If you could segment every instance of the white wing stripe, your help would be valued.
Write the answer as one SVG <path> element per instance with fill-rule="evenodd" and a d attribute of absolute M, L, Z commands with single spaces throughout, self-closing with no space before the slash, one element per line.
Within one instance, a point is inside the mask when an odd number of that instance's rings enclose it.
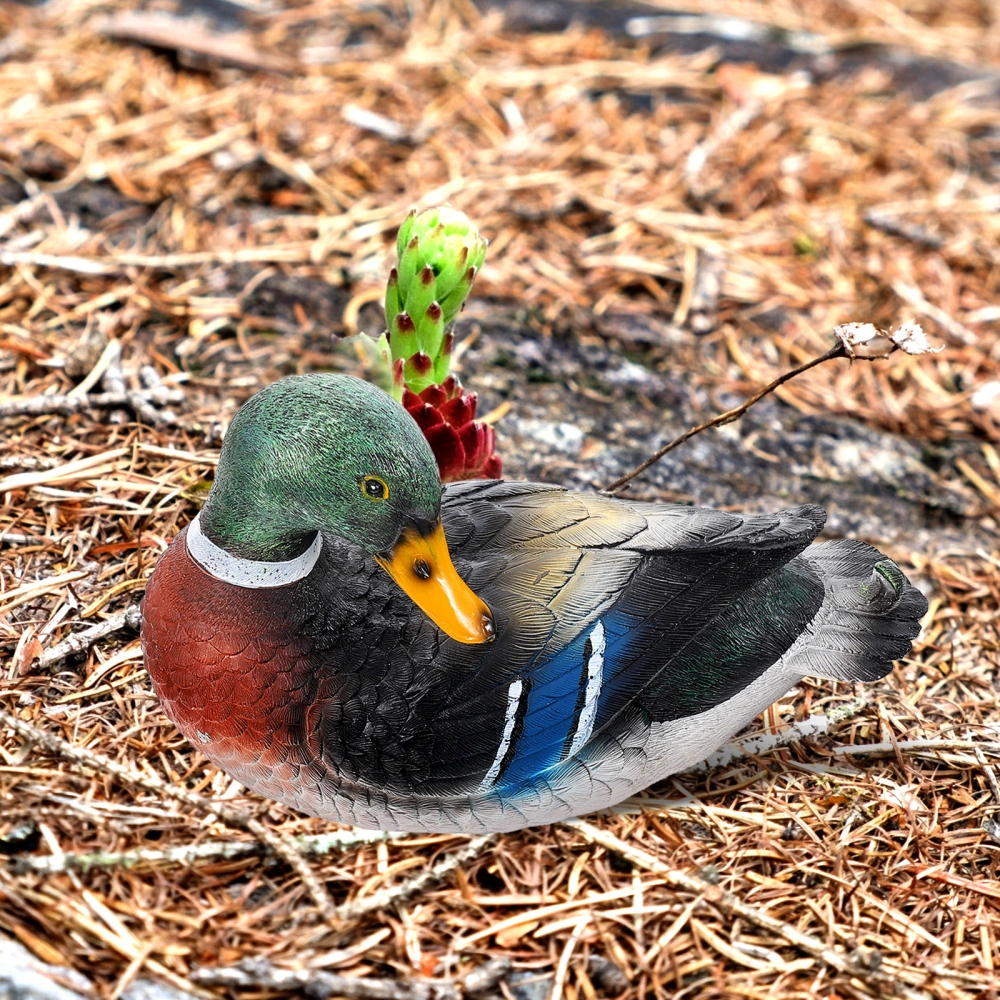
<path fill-rule="evenodd" d="M 501 766 L 509 748 L 518 713 L 523 688 L 522 681 L 519 679 L 512 682 L 508 690 L 508 703 L 506 709 L 504 729 L 499 747 L 493 763 L 481 783 L 481 790 L 485 790 L 491 787 L 498 776 Z"/>
<path fill-rule="evenodd" d="M 568 756 L 574 756 L 590 738 L 594 727 L 598 702 L 602 688 L 605 641 L 605 631 L 602 623 L 599 619 L 590 635 L 592 651 L 587 663 L 588 675 L 584 703 Z"/>

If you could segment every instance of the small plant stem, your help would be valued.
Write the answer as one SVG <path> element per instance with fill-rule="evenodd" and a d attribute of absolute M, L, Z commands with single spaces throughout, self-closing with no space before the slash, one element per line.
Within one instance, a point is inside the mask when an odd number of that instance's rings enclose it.
<path fill-rule="evenodd" d="M 781 375 L 756 393 L 741 405 L 687 430 L 651 455 L 631 471 L 605 488 L 605 492 L 616 492 L 661 459 L 668 453 L 694 436 L 710 428 L 720 426 L 739 419 L 756 403 L 786 382 L 800 374 L 827 361 L 847 356 L 843 343 L 839 342 L 835 346 L 825 353 Z"/>

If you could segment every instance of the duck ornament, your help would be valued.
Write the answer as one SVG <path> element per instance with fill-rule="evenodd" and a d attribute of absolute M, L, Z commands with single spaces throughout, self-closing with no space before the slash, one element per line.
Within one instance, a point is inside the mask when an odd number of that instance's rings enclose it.
<path fill-rule="evenodd" d="M 148 670 L 168 717 L 209 760 L 256 792 L 309 814 L 347 824 L 407 831 L 508 831 L 602 809 L 706 757 L 807 675 L 851 681 L 876 681 L 910 650 L 927 603 L 892 561 L 859 540 L 812 542 L 824 525 L 825 511 L 813 505 L 753 516 L 675 505 L 643 503 L 534 483 L 477 480 L 442 486 L 434 456 L 417 423 L 390 394 L 350 375 L 314 374 L 286 378 L 262 390 L 239 410 L 225 438 L 216 477 L 204 508 L 177 536 L 153 572 L 143 604 L 142 641 Z"/>

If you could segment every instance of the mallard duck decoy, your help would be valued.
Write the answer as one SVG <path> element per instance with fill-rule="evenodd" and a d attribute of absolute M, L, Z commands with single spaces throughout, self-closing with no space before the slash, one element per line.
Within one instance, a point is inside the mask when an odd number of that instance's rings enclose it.
<path fill-rule="evenodd" d="M 809 505 L 753 517 L 685 506 L 644 503 L 534 483 L 476 480 L 442 488 L 430 449 L 413 419 L 384 392 L 351 376 L 316 374 L 287 378 L 262 390 L 240 409 L 225 438 L 215 480 L 204 507 L 167 549 L 151 577 L 143 604 L 142 642 L 150 675 L 169 718 L 212 762 L 256 792 L 310 814 L 354 825 L 412 831 L 507 831 L 598 810 L 705 758 L 806 675 L 860 682 L 882 678 L 910 649 L 927 602 L 891 560 L 860 540 L 810 544 L 824 525 L 825 511 Z"/>

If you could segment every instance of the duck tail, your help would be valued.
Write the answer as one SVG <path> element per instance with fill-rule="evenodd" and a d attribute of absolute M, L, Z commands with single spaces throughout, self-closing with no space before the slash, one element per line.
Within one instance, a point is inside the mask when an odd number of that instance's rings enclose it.
<path fill-rule="evenodd" d="M 812 545 L 799 556 L 824 583 L 825 593 L 822 605 L 806 630 L 787 653 L 785 659 L 798 673 L 850 681 L 871 681 L 884 677 L 891 671 L 893 662 L 908 655 L 921 627 L 920 622 L 928 607 L 926 597 L 916 589 L 893 561 L 868 544 L 855 540 L 837 540 Z"/>

